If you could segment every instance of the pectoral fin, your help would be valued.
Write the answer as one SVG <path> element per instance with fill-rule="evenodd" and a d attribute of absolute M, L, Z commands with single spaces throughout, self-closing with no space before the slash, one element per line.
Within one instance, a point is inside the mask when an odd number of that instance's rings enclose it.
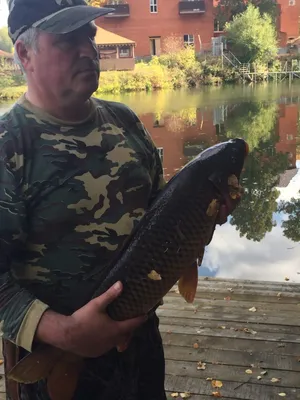
<path fill-rule="evenodd" d="M 47 389 L 51 400 L 72 400 L 76 389 L 80 373 L 82 371 L 84 364 L 84 360 L 74 355 L 68 355 L 70 356 L 65 356 L 55 365 L 50 374 L 47 380 Z"/>
<path fill-rule="evenodd" d="M 182 296 L 188 303 L 193 303 L 194 299 L 196 293 L 198 281 L 198 269 L 196 261 L 192 266 L 187 268 L 182 276 L 179 280 L 178 282 L 178 286 L 179 292 Z"/>
<path fill-rule="evenodd" d="M 61 350 L 50 346 L 42 345 L 34 350 L 32 353 L 30 353 L 18 362 L 8 373 L 8 379 L 14 380 L 18 382 L 27 384 L 36 382 L 42 379 L 47 377 L 51 370 L 58 361 L 62 357 L 63 353 Z"/>

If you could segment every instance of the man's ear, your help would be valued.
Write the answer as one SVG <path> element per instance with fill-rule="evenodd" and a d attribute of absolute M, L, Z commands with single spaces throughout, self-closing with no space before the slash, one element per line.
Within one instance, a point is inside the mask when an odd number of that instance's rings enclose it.
<path fill-rule="evenodd" d="M 22 64 L 25 71 L 32 71 L 33 69 L 33 67 L 31 61 L 31 53 L 30 51 L 21 40 L 19 41 L 17 41 L 15 45 L 15 50 L 17 53 L 18 57 Z"/>

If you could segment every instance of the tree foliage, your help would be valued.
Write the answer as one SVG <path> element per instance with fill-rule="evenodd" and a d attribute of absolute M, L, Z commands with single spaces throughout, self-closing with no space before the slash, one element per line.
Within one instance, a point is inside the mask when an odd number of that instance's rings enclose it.
<path fill-rule="evenodd" d="M 0 50 L 11 53 L 13 48 L 12 42 L 8 34 L 8 32 L 7 27 L 3 27 L 1 28 L 0 29 Z"/>
<path fill-rule="evenodd" d="M 216 20 L 218 21 L 220 29 L 224 28 L 226 22 L 228 22 L 232 20 L 234 16 L 243 13 L 247 8 L 247 4 L 252 4 L 257 7 L 261 15 L 265 13 L 269 14 L 274 24 L 276 23 L 276 20 L 279 14 L 279 8 L 276 0 L 250 0 L 248 3 L 244 0 L 219 0 L 218 4 L 214 11 Z"/>
<path fill-rule="evenodd" d="M 267 232 L 270 232 L 275 225 L 273 218 L 273 213 L 277 212 L 277 199 L 280 193 L 276 188 L 280 174 L 286 170 L 288 163 L 287 155 L 282 153 L 276 153 L 275 146 L 278 138 L 275 132 L 275 127 L 277 116 L 277 109 L 276 104 L 271 103 L 267 104 L 262 102 L 246 102 L 235 108 L 229 115 L 225 125 L 226 133 L 226 137 L 243 137 L 248 143 L 251 151 L 246 160 L 245 165 L 245 170 L 242 175 L 241 183 L 245 191 L 242 201 L 238 207 L 234 212 L 230 223 L 235 226 L 239 232 L 241 237 L 245 236 L 248 240 L 261 241 L 265 236 Z"/>
<path fill-rule="evenodd" d="M 253 62 L 264 63 L 273 59 L 277 53 L 277 38 L 276 30 L 271 18 L 268 14 L 260 15 L 259 9 L 250 4 L 243 13 L 235 16 L 231 22 L 225 24 L 225 29 L 227 33 L 228 42 L 231 46 L 234 53 L 239 57 L 242 62 Z"/>
<path fill-rule="evenodd" d="M 283 234 L 289 239 L 295 242 L 299 242 L 300 240 L 300 198 L 296 198 L 292 197 L 290 201 L 281 201 L 278 206 L 278 211 L 288 214 L 288 219 L 282 222 Z"/>

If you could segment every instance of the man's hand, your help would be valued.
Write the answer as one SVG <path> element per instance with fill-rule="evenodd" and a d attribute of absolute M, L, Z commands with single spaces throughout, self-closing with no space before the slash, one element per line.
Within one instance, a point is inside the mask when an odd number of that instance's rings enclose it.
<path fill-rule="evenodd" d="M 51 344 L 64 350 L 78 355 L 84 357 L 98 357 L 104 354 L 113 348 L 120 346 L 120 349 L 124 350 L 134 330 L 140 326 L 148 317 L 143 316 L 123 321 L 113 321 L 107 314 L 105 310 L 108 305 L 121 294 L 122 288 L 121 281 L 117 283 L 100 296 L 94 299 L 68 317 L 62 316 L 51 311 L 48 318 L 57 318 L 51 327 L 49 326 L 50 320 L 43 322 L 44 317 L 42 318 L 38 327 L 37 336 L 39 340 Z M 58 332 L 53 330 L 56 328 L 61 330 Z M 46 332 L 46 325 L 50 331 Z M 47 318 L 47 311 L 44 318 Z"/>

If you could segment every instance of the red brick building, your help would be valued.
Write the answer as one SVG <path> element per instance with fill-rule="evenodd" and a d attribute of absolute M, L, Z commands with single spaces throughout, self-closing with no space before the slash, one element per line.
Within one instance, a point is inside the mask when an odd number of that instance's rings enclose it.
<path fill-rule="evenodd" d="M 114 12 L 98 19 L 96 23 L 103 28 L 115 33 L 126 37 L 136 42 L 135 54 L 138 58 L 154 55 L 160 55 L 164 50 L 164 45 L 166 38 L 172 35 L 177 36 L 184 43 L 193 43 L 197 52 L 204 49 L 210 49 L 214 30 L 213 2 L 205 0 L 137 0 L 117 1 L 107 0 L 104 6 L 115 8 Z"/>
<path fill-rule="evenodd" d="M 300 0 L 277 0 L 280 12 L 280 15 L 278 19 L 278 25 L 277 25 L 279 40 L 279 47 L 286 47 L 287 43 L 293 39 L 299 38 L 299 28 L 300 6 Z"/>

